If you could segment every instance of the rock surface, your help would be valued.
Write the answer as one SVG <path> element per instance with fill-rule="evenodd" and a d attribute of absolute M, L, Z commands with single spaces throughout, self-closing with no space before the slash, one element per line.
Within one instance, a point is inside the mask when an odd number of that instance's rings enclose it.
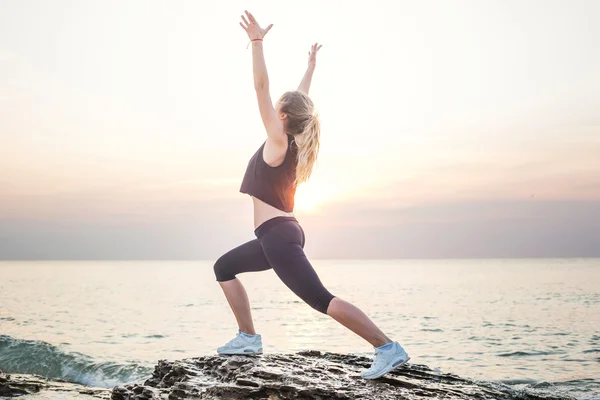
<path fill-rule="evenodd" d="M 54 399 L 86 398 L 91 399 L 138 400 L 163 399 L 167 400 L 188 399 L 223 400 L 260 399 L 270 400 L 291 399 L 319 400 L 366 399 L 380 400 L 395 399 L 465 399 L 474 400 L 485 399 L 556 400 L 569 398 L 540 393 L 519 391 L 504 385 L 473 381 L 455 375 L 438 373 L 423 365 L 408 364 L 376 380 L 365 380 L 360 377 L 360 371 L 369 366 L 372 361 L 365 357 L 307 351 L 294 354 L 278 354 L 259 356 L 207 356 L 174 361 L 160 360 L 156 366 L 152 376 L 141 384 L 137 383 L 125 384 L 109 389 L 93 388 L 60 380 L 50 380 L 34 375 L 0 374 L 0 398 L 36 394 L 27 398 Z"/>
<path fill-rule="evenodd" d="M 80 399 L 110 399 L 111 389 L 97 388 L 91 387 L 58 379 L 54 380 L 50 380 L 38 375 L 22 374 L 4 374 L 0 369 L 0 398 L 8 398 L 20 396 L 35 397 L 43 398 Z"/>
<path fill-rule="evenodd" d="M 208 399 L 213 400 L 264 399 L 268 400 L 291 399 L 321 400 L 330 399 L 430 399 L 434 398 L 453 399 L 488 399 L 555 400 L 564 398 L 541 394 L 518 392 L 507 386 L 479 383 L 450 374 L 440 374 L 423 365 L 407 364 L 377 380 L 365 380 L 360 377 L 360 371 L 370 366 L 371 360 L 364 357 L 307 351 L 295 354 L 254 356 L 209 356 L 172 361 L 160 360 L 152 376 L 141 385 L 134 384 L 114 387 L 111 400 L 158 399 Z"/>

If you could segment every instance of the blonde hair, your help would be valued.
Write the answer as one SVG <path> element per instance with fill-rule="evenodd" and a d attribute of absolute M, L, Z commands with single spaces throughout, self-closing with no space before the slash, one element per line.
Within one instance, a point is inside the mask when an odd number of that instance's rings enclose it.
<path fill-rule="evenodd" d="M 286 133 L 292 134 L 298 147 L 295 186 L 309 179 L 319 151 L 320 127 L 320 123 L 318 114 L 311 99 L 305 93 L 298 91 L 289 91 L 284 93 L 278 101 L 281 105 L 281 112 L 287 113 L 287 120 Z"/>

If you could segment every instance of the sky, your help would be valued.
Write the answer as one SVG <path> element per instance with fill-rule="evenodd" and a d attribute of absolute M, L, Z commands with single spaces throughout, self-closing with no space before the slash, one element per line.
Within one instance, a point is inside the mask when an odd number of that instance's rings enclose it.
<path fill-rule="evenodd" d="M 297 189 L 295 214 L 306 232 L 305 250 L 309 258 L 370 258 L 600 257 L 600 51 L 600 1 L 388 1 L 218 2 L 182 1 L 0 0 L 0 259 L 213 259 L 253 237 L 252 199 L 238 191 L 248 160 L 267 137 L 258 112 L 252 80 L 252 55 L 247 36 L 238 23 L 247 8 L 263 26 L 274 24 L 263 43 L 272 97 L 297 88 L 305 72 L 310 44 L 321 43 L 310 93 L 322 120 L 321 149 L 311 180 Z"/>

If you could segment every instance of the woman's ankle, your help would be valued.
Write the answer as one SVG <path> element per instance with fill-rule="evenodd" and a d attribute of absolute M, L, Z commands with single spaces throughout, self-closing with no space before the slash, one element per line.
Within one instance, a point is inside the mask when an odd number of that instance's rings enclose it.
<path fill-rule="evenodd" d="M 256 331 L 253 329 L 238 329 L 239 333 L 246 334 L 244 335 L 250 336 L 254 336 L 256 335 Z"/>

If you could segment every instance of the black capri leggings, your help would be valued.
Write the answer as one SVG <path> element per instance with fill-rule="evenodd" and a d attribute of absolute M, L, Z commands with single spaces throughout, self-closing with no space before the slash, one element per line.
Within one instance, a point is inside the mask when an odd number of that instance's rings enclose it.
<path fill-rule="evenodd" d="M 217 281 L 221 282 L 234 279 L 237 273 L 263 271 L 272 268 L 281 280 L 298 296 L 316 310 L 326 314 L 328 306 L 334 296 L 324 287 L 315 271 L 303 251 L 305 240 L 304 232 L 295 217 L 287 216 L 278 216 L 265 221 L 254 231 L 257 238 L 243 244 L 222 255 L 215 263 L 214 268 Z"/>

